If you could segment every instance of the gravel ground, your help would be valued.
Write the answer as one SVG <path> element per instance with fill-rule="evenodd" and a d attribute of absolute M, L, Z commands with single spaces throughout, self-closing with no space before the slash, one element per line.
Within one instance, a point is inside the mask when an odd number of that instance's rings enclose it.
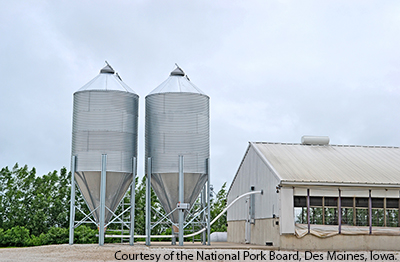
<path fill-rule="evenodd" d="M 372 252 L 368 251 L 346 252 L 319 252 L 295 251 L 282 251 L 272 250 L 260 247 L 246 245 L 245 248 L 233 245 L 230 247 L 226 245 L 202 248 L 198 246 L 188 246 L 184 248 L 171 248 L 171 246 L 156 246 L 148 247 L 141 244 L 137 244 L 133 247 L 123 244 L 107 244 L 101 248 L 95 244 L 86 245 L 76 244 L 71 246 L 67 245 L 56 245 L 22 248 L 12 248 L 0 249 L 0 261 L 27 261 L 32 262 L 63 261 L 69 262 L 76 261 L 173 261 L 330 261 L 334 260 L 339 261 L 379 261 L 400 260 L 400 255 L 398 251 L 388 252 L 384 251 L 380 252 L 376 251 Z M 335 255 L 335 259 L 327 257 Z"/>

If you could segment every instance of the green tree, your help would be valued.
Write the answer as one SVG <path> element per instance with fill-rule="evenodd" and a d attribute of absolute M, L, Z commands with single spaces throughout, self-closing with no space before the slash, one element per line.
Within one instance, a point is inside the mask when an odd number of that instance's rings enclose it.
<path fill-rule="evenodd" d="M 70 183 L 70 174 L 68 174 L 66 168 L 62 168 L 58 174 L 57 170 L 41 176 L 36 176 L 36 171 L 34 167 L 29 171 L 27 166 L 20 167 L 16 163 L 11 171 L 8 167 L 0 169 L 0 228 L 7 230 L 17 226 L 23 226 L 30 231 L 31 234 L 38 236 L 42 233 L 46 233 L 52 226 L 61 228 L 68 227 L 69 223 Z M 81 206 L 84 202 L 78 190 L 77 191 L 77 204 Z M 83 217 L 82 213 L 77 215 L 78 218 Z M 87 210 L 86 205 L 82 208 Z"/>
<path fill-rule="evenodd" d="M 218 192 L 215 197 L 215 199 L 212 199 L 211 204 L 211 211 L 210 209 L 211 220 L 212 220 L 216 217 L 226 208 L 227 204 L 227 200 L 226 181 L 222 186 L 220 190 Z M 211 227 L 211 232 L 226 232 L 227 230 L 227 213 L 225 212 Z"/>
<path fill-rule="evenodd" d="M 6 230 L 16 226 L 24 226 L 28 223 L 26 216 L 30 214 L 29 210 L 31 206 L 31 202 L 33 197 L 33 189 L 36 171 L 34 167 L 29 171 L 26 165 L 20 168 L 16 163 L 11 171 L 8 167 L 2 168 L 0 172 L 1 196 L 2 215 L 1 222 L 1 227 Z"/>

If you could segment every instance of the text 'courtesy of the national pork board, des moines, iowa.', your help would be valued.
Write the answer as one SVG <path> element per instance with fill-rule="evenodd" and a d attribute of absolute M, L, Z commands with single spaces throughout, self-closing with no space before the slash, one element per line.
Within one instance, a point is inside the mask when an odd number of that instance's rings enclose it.
<path fill-rule="evenodd" d="M 186 250 L 165 250 L 146 253 L 147 252 L 133 253 L 119 250 L 114 253 L 114 260 L 131 261 L 208 261 L 391 261 L 400 259 L 400 253 L 398 252 L 357 251 L 353 252 L 345 251 L 326 251 L 322 252 L 312 251 L 267 251 L 245 250 L 228 251 L 226 250 L 206 250 L 202 251 Z"/>

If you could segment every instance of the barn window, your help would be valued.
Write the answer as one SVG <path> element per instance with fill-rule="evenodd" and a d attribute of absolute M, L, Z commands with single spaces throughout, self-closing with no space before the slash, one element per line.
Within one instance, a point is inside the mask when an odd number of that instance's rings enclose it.
<path fill-rule="evenodd" d="M 303 224 L 307 223 L 307 200 L 305 196 L 295 196 L 294 199 L 294 205 L 295 223 Z"/>
<path fill-rule="evenodd" d="M 385 219 L 384 210 L 384 198 L 372 198 L 372 226 L 384 226 L 385 224 L 384 217 Z"/>
<path fill-rule="evenodd" d="M 352 197 L 342 197 L 341 200 L 341 217 L 342 225 L 354 225 L 355 223 L 354 216 L 355 218 L 354 207 L 354 198 Z"/>
<path fill-rule="evenodd" d="M 323 224 L 323 197 L 310 197 L 310 223 L 313 224 Z"/>
<path fill-rule="evenodd" d="M 386 226 L 391 227 L 396 227 L 400 226 L 399 223 L 399 199 L 386 198 Z"/>
<path fill-rule="evenodd" d="M 368 226 L 369 224 L 369 216 L 368 212 L 369 202 L 369 198 L 355 198 L 356 218 L 356 226 Z"/>
<path fill-rule="evenodd" d="M 400 221 L 399 215 L 400 205 L 400 198 L 371 198 L 371 200 L 366 197 L 341 197 L 340 199 L 341 225 L 358 226 L 369 226 L 370 210 L 372 215 L 371 218 L 372 226 L 377 227 L 400 227 Z M 339 197 L 326 197 L 310 196 L 310 224 L 338 225 L 339 213 L 338 215 L 339 201 Z M 295 223 L 308 224 L 307 213 L 307 196 L 294 196 L 295 219 Z"/>
<path fill-rule="evenodd" d="M 337 213 L 338 205 L 338 198 L 336 197 L 325 197 L 325 206 L 324 210 L 325 222 L 326 225 L 337 225 L 338 223 L 338 211 Z"/>

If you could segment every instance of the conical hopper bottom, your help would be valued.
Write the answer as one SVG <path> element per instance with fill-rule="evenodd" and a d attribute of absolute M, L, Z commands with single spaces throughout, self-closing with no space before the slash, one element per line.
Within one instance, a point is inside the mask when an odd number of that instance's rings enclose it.
<path fill-rule="evenodd" d="M 167 214 L 177 207 L 176 206 L 179 201 L 179 173 L 153 173 L 151 179 L 151 184 L 160 202 Z M 191 173 L 184 173 L 184 203 L 190 203 L 190 207 L 192 207 L 196 199 L 202 190 L 204 185 L 207 180 L 207 174 Z M 177 210 L 170 215 L 170 219 L 175 223 L 178 223 L 179 217 Z M 186 217 L 186 211 L 185 214 Z"/>
<path fill-rule="evenodd" d="M 125 194 L 130 185 L 132 181 L 132 173 L 116 172 L 111 172 L 107 171 L 106 176 L 106 191 L 105 204 L 108 208 L 114 212 L 120 202 Z M 100 206 L 100 193 L 101 171 L 80 171 L 75 173 L 75 177 L 76 181 L 85 200 L 91 212 L 95 209 Z M 105 212 L 105 223 L 109 222 L 112 216 L 112 214 L 106 207 Z M 100 210 L 98 209 L 93 213 L 96 223 L 99 223 L 99 218 Z"/>

